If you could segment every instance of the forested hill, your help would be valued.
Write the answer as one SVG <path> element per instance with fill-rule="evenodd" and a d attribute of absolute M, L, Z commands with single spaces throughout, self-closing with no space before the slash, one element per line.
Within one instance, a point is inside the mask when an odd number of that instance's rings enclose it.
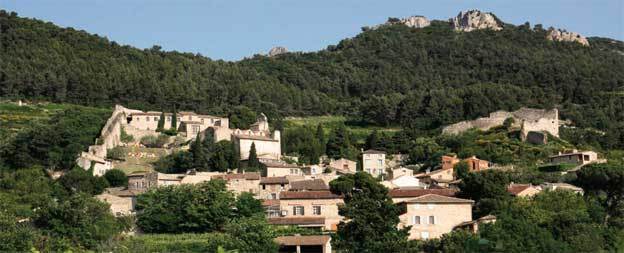
<path fill-rule="evenodd" d="M 419 129 L 434 129 L 442 125 L 477 116 L 501 109 L 511 110 L 523 106 L 543 108 L 559 107 L 563 115 L 582 127 L 592 127 L 613 132 L 620 138 L 624 120 L 624 43 L 608 39 L 590 38 L 590 48 L 572 42 L 553 42 L 545 39 L 547 32 L 538 25 L 506 25 L 502 31 L 480 30 L 469 32 L 454 32 L 448 22 L 433 21 L 431 26 L 417 29 L 398 24 L 369 29 L 352 38 L 346 39 L 319 52 L 283 54 L 272 58 L 258 55 L 238 62 L 215 61 L 200 55 L 161 51 L 159 47 L 142 50 L 118 44 L 105 38 L 69 28 L 60 28 L 50 23 L 19 17 L 14 13 L 0 12 L 0 97 L 38 99 L 87 105 L 106 106 L 119 103 L 132 107 L 147 109 L 169 108 L 174 103 L 186 110 L 225 114 L 241 105 L 266 113 L 270 116 L 340 114 L 382 125 L 397 124 Z"/>

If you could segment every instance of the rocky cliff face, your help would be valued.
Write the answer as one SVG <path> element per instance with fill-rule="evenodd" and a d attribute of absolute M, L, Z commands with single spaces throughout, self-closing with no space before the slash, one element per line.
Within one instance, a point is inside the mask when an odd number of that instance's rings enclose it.
<path fill-rule="evenodd" d="M 288 51 L 285 47 L 277 46 L 279 47 L 274 47 L 269 51 L 268 56 L 271 57 L 278 56 L 276 55 L 287 53 Z"/>
<path fill-rule="evenodd" d="M 389 21 L 388 23 L 392 24 L 397 23 L 403 24 L 409 27 L 416 28 L 422 28 L 426 27 L 430 25 L 430 22 L 426 17 L 422 16 L 411 16 L 406 18 L 400 19 L 401 20 L 395 22 Z"/>
<path fill-rule="evenodd" d="M 497 31 L 503 29 L 501 24 L 496 18 L 493 14 L 479 11 L 480 10 L 471 10 L 466 12 L 462 11 L 456 17 L 449 20 L 453 26 L 454 30 L 468 32 L 479 29 L 491 29 Z"/>
<path fill-rule="evenodd" d="M 587 39 L 579 34 L 574 32 L 569 32 L 558 29 L 556 29 L 552 28 L 548 30 L 547 39 L 554 41 L 576 42 L 577 42 L 585 46 L 589 46 L 589 43 Z"/>

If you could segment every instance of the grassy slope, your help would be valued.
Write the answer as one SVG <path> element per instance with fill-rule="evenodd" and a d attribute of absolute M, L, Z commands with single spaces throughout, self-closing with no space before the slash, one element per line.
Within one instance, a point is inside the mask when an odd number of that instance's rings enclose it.
<path fill-rule="evenodd" d="M 328 135 L 331 130 L 342 124 L 345 124 L 349 130 L 356 138 L 356 140 L 361 142 L 374 130 L 385 133 L 391 135 L 401 129 L 397 127 L 390 127 L 386 128 L 377 126 L 359 126 L 350 124 L 344 116 L 310 116 L 308 117 L 289 117 L 284 120 L 284 128 L 286 129 L 294 127 L 307 126 L 315 127 L 319 124 L 323 125 L 326 135 Z"/>

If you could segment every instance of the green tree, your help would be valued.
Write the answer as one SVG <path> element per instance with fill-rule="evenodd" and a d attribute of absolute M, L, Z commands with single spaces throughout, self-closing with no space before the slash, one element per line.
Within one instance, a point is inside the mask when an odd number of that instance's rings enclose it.
<path fill-rule="evenodd" d="M 465 161 L 461 161 L 459 162 L 453 166 L 454 172 L 455 177 L 459 179 L 463 179 L 464 178 L 468 175 L 469 171 L 469 166 L 467 162 Z"/>
<path fill-rule="evenodd" d="M 594 164 L 583 167 L 577 174 L 577 184 L 583 188 L 587 194 L 594 197 L 600 201 L 607 212 L 607 214 L 604 218 L 604 223 L 613 225 L 620 228 L 624 228 L 624 169 L 623 165 L 615 163 L 608 163 L 606 164 Z"/>
<path fill-rule="evenodd" d="M 118 169 L 112 169 L 107 171 L 104 175 L 104 177 L 110 186 L 112 187 L 127 186 L 128 182 L 128 178 L 124 172 Z"/>
<path fill-rule="evenodd" d="M 209 167 L 210 154 L 206 152 L 211 152 L 210 147 L 212 143 L 209 143 L 209 147 L 205 147 L 205 143 L 206 144 L 212 140 L 206 140 L 206 138 L 212 139 L 212 137 L 207 135 L 202 141 L 202 134 L 198 133 L 194 141 L 190 144 L 189 151 L 192 155 L 193 163 L 193 167 L 201 171 L 203 170 L 207 170 Z"/>
<path fill-rule="evenodd" d="M 26 225 L 21 225 L 17 223 L 18 218 L 14 216 L 4 212 L 4 210 L 0 210 L 0 251 L 5 252 L 26 252 L 30 251 L 34 247 L 33 243 L 37 237 L 36 232 L 30 226 Z"/>
<path fill-rule="evenodd" d="M 357 150 L 355 151 L 350 139 L 350 135 L 348 131 L 344 125 L 340 125 L 331 132 L 328 139 L 326 146 L 326 152 L 329 157 L 335 159 L 343 158 L 347 158 L 351 159 L 355 158 Z"/>
<path fill-rule="evenodd" d="M 93 198 L 91 196 L 79 193 L 55 202 L 51 202 L 47 205 L 36 211 L 36 216 L 34 220 L 34 224 L 48 233 L 53 237 L 66 238 L 76 244 L 93 250 L 100 243 L 109 240 L 124 230 L 125 225 L 116 219 L 110 212 L 109 205 Z"/>
<path fill-rule="evenodd" d="M 165 130 L 165 115 L 164 111 L 162 111 L 157 124 L 156 132 L 161 132 L 161 131 Z"/>
<path fill-rule="evenodd" d="M 325 154 L 326 152 L 326 145 L 327 139 L 326 141 L 325 132 L 322 123 L 320 123 L 317 125 L 316 132 L 316 137 L 320 145 L 319 152 L 320 150 L 320 154 Z"/>
<path fill-rule="evenodd" d="M 161 187 L 156 188 L 138 196 L 136 205 L 137 215 L 137 225 L 144 231 L 150 233 L 177 233 L 192 232 L 196 233 L 203 232 L 222 231 L 228 220 L 234 215 L 235 199 L 233 194 L 227 190 L 225 181 L 221 180 L 213 180 L 195 185 L 185 185 Z"/>
<path fill-rule="evenodd" d="M 507 191 L 507 187 L 510 183 L 509 176 L 504 172 L 493 170 L 488 170 L 477 173 L 470 173 L 462 179 L 462 181 L 459 186 L 460 190 L 458 194 L 461 197 L 474 200 L 476 202 L 473 216 L 478 217 L 490 214 L 490 213 L 501 210 L 511 198 L 510 194 Z"/>
<path fill-rule="evenodd" d="M 279 246 L 275 243 L 274 239 L 276 236 L 274 229 L 267 223 L 266 218 L 261 215 L 253 215 L 255 216 L 245 217 L 233 220 L 226 225 L 225 231 L 241 241 L 241 244 L 238 249 L 242 252 L 277 252 Z"/>
<path fill-rule="evenodd" d="M 237 198 L 235 206 L 236 206 L 236 215 L 239 217 L 264 216 L 264 208 L 261 201 L 255 198 L 253 194 L 248 192 L 242 192 Z"/>
<path fill-rule="evenodd" d="M 210 159 L 209 164 L 210 171 L 217 171 L 224 172 L 230 169 L 235 169 L 239 167 L 239 156 L 234 143 L 226 140 L 222 140 L 214 144 L 214 149 Z"/>
<path fill-rule="evenodd" d="M 409 228 L 398 229 L 399 217 L 401 213 L 400 207 L 394 204 L 388 194 L 387 188 L 382 185 L 373 178 L 369 173 L 359 172 L 353 175 L 348 175 L 342 176 L 330 182 L 330 188 L 333 193 L 344 196 L 345 205 L 339 207 L 339 214 L 343 216 L 349 222 L 341 221 L 338 225 L 338 231 L 336 232 L 334 244 L 340 251 L 349 252 L 405 252 L 407 245 L 407 239 Z"/>
<path fill-rule="evenodd" d="M 257 156 L 255 144 L 253 141 L 250 148 L 248 159 L 247 162 L 246 170 L 251 171 L 256 171 L 261 170 L 262 166 Z"/>
<path fill-rule="evenodd" d="M 76 166 L 58 179 L 57 183 L 64 189 L 69 193 L 81 192 L 87 194 L 94 195 L 99 194 L 103 192 L 105 188 L 109 186 L 107 181 L 102 177 L 97 176 L 93 176 L 92 170 L 85 170 L 77 166 Z"/>
<path fill-rule="evenodd" d="M 177 131 L 177 125 L 178 115 L 176 106 L 174 104 L 173 109 L 171 123 L 170 130 L 175 131 Z"/>
<path fill-rule="evenodd" d="M 377 130 L 373 130 L 367 137 L 365 143 L 365 149 L 380 149 L 380 141 Z"/>

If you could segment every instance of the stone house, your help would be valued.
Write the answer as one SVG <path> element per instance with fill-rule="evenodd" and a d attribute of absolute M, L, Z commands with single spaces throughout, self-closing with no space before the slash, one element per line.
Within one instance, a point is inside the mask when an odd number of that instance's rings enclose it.
<path fill-rule="evenodd" d="M 212 180 L 217 179 L 221 179 L 226 181 L 227 190 L 231 191 L 238 195 L 243 192 L 247 192 L 255 194 L 259 194 L 260 184 L 260 173 L 251 172 L 249 173 L 241 173 L 218 175 L 212 176 Z"/>
<path fill-rule="evenodd" d="M 275 241 L 280 247 L 278 252 L 283 253 L 299 253 L 304 252 L 327 253 L 332 253 L 331 240 L 331 236 L 327 235 L 295 235 L 291 236 L 282 236 L 275 238 Z"/>
<path fill-rule="evenodd" d="M 108 188 L 101 194 L 95 196 L 95 198 L 101 201 L 108 203 L 110 207 L 111 212 L 116 216 L 124 216 L 134 214 L 136 202 L 136 196 L 142 193 L 143 191 L 130 190 L 124 187 L 117 187 L 113 188 Z"/>
<path fill-rule="evenodd" d="M 326 184 L 324 180 L 320 179 L 312 179 L 308 180 L 291 181 L 290 186 L 290 191 L 328 191 L 330 187 Z"/>
<path fill-rule="evenodd" d="M 559 190 L 570 191 L 579 194 L 584 194 L 584 190 L 581 188 L 570 184 L 564 183 L 547 183 L 549 182 L 542 184 L 541 187 L 544 190 Z"/>
<path fill-rule="evenodd" d="M 279 197 L 280 217 L 269 218 L 269 223 L 276 225 L 295 225 L 309 227 L 315 227 L 327 230 L 336 230 L 338 223 L 343 219 L 338 213 L 338 206 L 344 203 L 342 197 L 325 190 L 326 191 L 285 191 L 281 192 Z"/>
<path fill-rule="evenodd" d="M 560 152 L 556 155 L 550 156 L 548 161 L 553 164 L 557 164 L 566 163 L 574 164 L 583 165 L 591 163 L 603 162 L 603 160 L 599 160 L 597 152 L 591 151 L 583 151 L 573 150 L 570 152 L 564 153 Z"/>
<path fill-rule="evenodd" d="M 389 175 L 388 175 L 390 179 L 395 179 L 404 176 L 413 176 L 413 171 L 414 170 L 403 167 L 400 167 L 389 170 Z"/>
<path fill-rule="evenodd" d="M 332 159 L 329 163 L 329 167 L 336 171 L 338 173 L 344 174 L 348 174 L 355 173 L 357 169 L 357 165 L 355 161 L 349 160 L 344 158 L 340 158 L 342 159 L 334 160 Z"/>
<path fill-rule="evenodd" d="M 367 150 L 362 152 L 362 165 L 363 171 L 367 172 L 375 177 L 385 174 L 386 165 L 385 161 L 386 157 L 386 153 L 383 151 L 374 150 L 370 149 L 372 150 Z"/>
<path fill-rule="evenodd" d="M 297 165 L 293 164 L 289 164 L 285 162 L 276 160 L 261 160 L 261 162 L 266 168 L 266 174 L 262 176 L 271 177 L 281 177 L 294 175 L 299 176 L 303 176 L 304 174 L 301 168 Z"/>
<path fill-rule="evenodd" d="M 430 186 L 435 185 L 446 187 L 455 180 L 454 173 L 454 169 L 441 169 L 423 173 L 421 173 L 414 176 L 419 179 L 422 183 L 430 185 Z"/>
<path fill-rule="evenodd" d="M 290 188 L 290 186 L 288 178 L 284 176 L 280 177 L 261 177 L 259 184 L 259 192 L 258 197 L 261 199 L 265 199 L 270 200 L 279 198 L 279 193 L 283 191 L 288 191 Z"/>
<path fill-rule="evenodd" d="M 516 184 L 512 182 L 507 188 L 507 191 L 512 195 L 518 197 L 531 197 L 537 194 L 542 191 L 541 187 L 537 186 L 534 186 L 530 184 Z"/>
<path fill-rule="evenodd" d="M 408 239 L 418 239 L 422 240 L 438 238 L 445 234 L 450 232 L 457 226 L 465 222 L 472 221 L 472 210 L 473 200 L 463 199 L 433 194 L 429 194 L 407 200 L 402 203 L 406 206 L 406 212 L 400 216 L 400 222 L 399 227 L 411 226 Z"/>
<path fill-rule="evenodd" d="M 486 160 L 479 159 L 475 156 L 471 156 L 471 157 L 464 159 L 464 160 L 468 165 L 469 172 L 476 172 L 488 169 L 490 168 L 490 162 Z"/>
<path fill-rule="evenodd" d="M 392 199 L 394 203 L 398 203 L 407 201 L 407 200 L 426 195 L 431 194 L 452 197 L 456 196 L 458 191 L 453 189 L 433 189 L 403 188 L 397 188 L 389 191 L 389 195 Z"/>
<path fill-rule="evenodd" d="M 383 185 L 390 189 L 401 188 L 424 188 L 426 185 L 420 182 L 421 181 L 413 176 L 405 175 L 403 175 L 403 176 L 382 182 Z"/>
<path fill-rule="evenodd" d="M 313 176 L 319 175 L 324 173 L 325 168 L 323 166 L 319 165 L 303 165 L 305 166 L 301 167 L 302 172 L 304 175 Z"/>
<path fill-rule="evenodd" d="M 456 164 L 460 161 L 457 157 L 456 155 L 451 156 L 445 155 L 444 154 L 441 158 L 441 168 L 442 170 L 449 169 L 453 169 L 455 164 Z"/>
<path fill-rule="evenodd" d="M 205 131 L 208 127 L 228 128 L 229 124 L 229 119 L 224 117 L 219 117 L 208 115 L 200 115 L 193 112 L 179 112 L 177 116 L 177 123 L 175 128 L 185 135 L 187 139 L 193 139 L 200 132 Z M 162 112 L 152 111 L 144 112 L 138 111 L 134 111 L 127 114 L 127 125 L 131 130 L 152 131 L 156 134 L 155 130 L 157 129 L 159 120 L 162 115 Z M 166 129 L 173 127 L 172 124 L 173 113 L 165 113 L 165 120 L 164 124 Z"/>

